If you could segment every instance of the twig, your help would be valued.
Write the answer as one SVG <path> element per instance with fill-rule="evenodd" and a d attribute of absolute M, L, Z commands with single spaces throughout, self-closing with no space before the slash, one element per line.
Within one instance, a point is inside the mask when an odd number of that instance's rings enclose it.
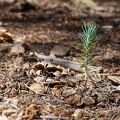
<path fill-rule="evenodd" d="M 84 68 L 81 66 L 80 62 L 73 62 L 69 60 L 67 60 L 56 58 L 52 58 L 52 57 L 39 54 L 36 52 L 34 52 L 34 55 L 41 60 L 42 60 L 52 63 L 56 65 L 60 65 L 64 67 L 69 68 L 72 70 L 79 72 L 84 72 Z M 88 66 L 92 69 L 93 69 L 92 73 L 94 71 L 98 71 L 102 68 L 100 67 Z"/>

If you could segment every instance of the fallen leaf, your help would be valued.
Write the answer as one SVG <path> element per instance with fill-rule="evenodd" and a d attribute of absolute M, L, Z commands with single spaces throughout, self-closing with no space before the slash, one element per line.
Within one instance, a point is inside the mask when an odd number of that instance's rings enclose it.
<path fill-rule="evenodd" d="M 92 80 L 96 82 L 100 82 L 102 80 L 100 78 L 96 77 L 91 77 Z"/>
<path fill-rule="evenodd" d="M 44 92 L 44 88 L 40 85 L 42 84 L 34 83 L 29 87 L 28 86 L 29 89 L 37 94 L 44 94 L 45 90 Z"/>
<path fill-rule="evenodd" d="M 35 75 L 39 76 L 43 73 L 42 72 L 41 70 L 37 70 L 35 74 Z"/>
<path fill-rule="evenodd" d="M 79 101 L 79 96 L 80 95 L 76 94 L 75 95 L 69 98 L 67 102 L 68 102 L 68 104 L 72 105 L 76 105 Z"/>
<path fill-rule="evenodd" d="M 82 100 L 83 104 L 86 106 L 92 105 L 96 103 L 95 102 L 92 97 L 83 97 Z"/>
<path fill-rule="evenodd" d="M 13 43 L 13 39 L 12 38 L 11 33 L 7 32 L 7 30 L 5 28 L 1 27 L 0 28 L 0 43 L 7 43 L 5 42 L 9 43 Z"/>
<path fill-rule="evenodd" d="M 61 75 L 68 75 L 68 73 L 66 69 L 62 67 L 62 71 Z"/>
<path fill-rule="evenodd" d="M 18 112 L 18 110 L 14 109 L 6 109 L 8 110 L 3 110 L 2 112 L 2 116 L 9 116 L 13 114 Z"/>
<path fill-rule="evenodd" d="M 75 91 L 72 87 L 72 89 L 70 89 L 63 91 L 62 95 L 63 97 L 67 97 L 76 93 L 76 89 Z"/>
<path fill-rule="evenodd" d="M 33 65 L 31 69 L 32 69 L 36 70 L 34 71 L 41 70 L 43 71 L 44 67 L 44 63 L 43 62 L 39 62 L 37 63 L 34 65 Z"/>
<path fill-rule="evenodd" d="M 22 120 L 22 117 L 24 113 L 23 114 L 23 110 L 21 110 L 17 115 L 16 120 Z"/>
<path fill-rule="evenodd" d="M 33 69 L 30 69 L 28 74 L 32 76 L 32 75 L 36 75 L 36 73 L 35 69 L 31 68 Z"/>
<path fill-rule="evenodd" d="M 84 113 L 84 111 L 80 109 L 76 109 L 73 114 L 72 116 L 76 119 L 74 120 L 78 120 L 82 118 Z"/>
<path fill-rule="evenodd" d="M 63 70 L 60 68 L 59 68 L 56 66 L 48 62 L 47 62 L 45 70 L 49 72 L 61 71 L 60 72 Z"/>
<path fill-rule="evenodd" d="M 30 104 L 27 108 L 23 109 L 24 113 L 22 117 L 23 119 L 32 120 L 37 117 L 38 113 L 38 108 L 36 104 L 35 103 L 31 103 L 33 104 Z M 21 114 L 22 114 L 22 113 L 21 112 Z"/>
<path fill-rule="evenodd" d="M 42 113 L 42 114 L 51 113 L 54 109 L 52 105 L 48 105 L 44 106 L 41 106 L 40 109 Z"/>
<path fill-rule="evenodd" d="M 68 47 L 61 45 L 62 46 L 55 45 L 50 52 L 50 54 L 53 54 L 59 56 L 63 56 L 61 57 L 68 55 L 70 53 L 70 49 Z"/>
<path fill-rule="evenodd" d="M 75 75 L 76 79 L 82 78 L 84 75 L 85 74 L 79 73 Z"/>
<path fill-rule="evenodd" d="M 52 111 L 52 115 L 53 114 L 56 116 L 67 117 L 69 116 L 74 112 L 70 111 L 69 111 L 63 108 L 56 108 Z"/>
<path fill-rule="evenodd" d="M 60 71 L 56 70 L 58 71 L 56 71 L 52 74 L 56 76 L 54 77 L 57 77 L 57 79 L 60 75 Z"/>
<path fill-rule="evenodd" d="M 116 76 L 108 76 L 108 79 L 111 80 L 112 83 L 116 85 L 120 85 L 120 77 Z"/>
<path fill-rule="evenodd" d="M 56 108 L 52 111 L 52 115 L 53 114 L 56 116 L 60 116 L 62 111 L 63 111 L 63 108 Z"/>
<path fill-rule="evenodd" d="M 53 89 L 53 91 L 56 97 L 59 99 L 61 98 L 61 92 L 60 85 L 55 85 Z"/>
<path fill-rule="evenodd" d="M 38 83 L 40 83 L 44 81 L 46 79 L 42 76 L 43 77 L 37 76 L 38 77 L 34 78 L 34 82 L 35 81 Z"/>
<path fill-rule="evenodd" d="M 75 80 L 67 80 L 66 83 L 67 86 L 71 87 L 75 87 L 76 83 L 75 84 Z"/>

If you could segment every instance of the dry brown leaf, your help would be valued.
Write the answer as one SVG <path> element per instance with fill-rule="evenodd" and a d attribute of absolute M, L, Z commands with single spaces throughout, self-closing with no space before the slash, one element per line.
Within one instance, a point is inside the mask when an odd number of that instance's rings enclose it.
<path fill-rule="evenodd" d="M 96 10 L 98 6 L 97 5 L 93 0 L 76 0 L 72 1 L 72 2 L 77 5 L 81 3 L 85 5 L 85 6 L 95 10 L 95 8 Z"/>
<path fill-rule="evenodd" d="M 44 62 L 45 67 L 44 65 L 44 67 L 49 68 L 53 67 L 54 65 L 48 62 Z"/>
<path fill-rule="evenodd" d="M 41 94 L 39 95 L 44 94 L 45 90 L 44 89 L 41 85 L 42 84 L 34 83 L 29 87 L 27 86 L 29 89 L 37 94 Z"/>
<path fill-rule="evenodd" d="M 35 68 L 34 70 L 33 68 L 29 70 L 29 75 L 36 75 L 36 73 Z"/>
<path fill-rule="evenodd" d="M 42 61 L 43 62 L 39 62 L 34 65 L 33 65 L 31 69 L 34 69 L 36 73 L 38 70 L 42 70 L 43 71 L 44 70 L 48 72 L 54 72 L 58 71 L 62 72 L 63 71 L 61 67 L 60 66 L 56 66 L 48 62 Z"/>
<path fill-rule="evenodd" d="M 35 69 L 35 71 L 39 70 L 43 70 L 44 68 L 44 62 L 39 62 L 32 66 L 32 69 Z"/>
<path fill-rule="evenodd" d="M 34 81 L 37 81 L 35 82 L 40 83 L 44 81 L 45 79 L 45 77 L 41 76 L 42 77 L 38 76 L 35 78 L 34 77 Z"/>
<path fill-rule="evenodd" d="M 60 116 L 62 111 L 63 111 L 63 108 L 56 108 L 51 112 L 56 116 Z"/>
<path fill-rule="evenodd" d="M 83 116 L 83 112 L 84 114 L 83 110 L 79 109 L 76 109 L 73 114 L 73 116 L 75 119 L 76 120 L 81 119 Z"/>
<path fill-rule="evenodd" d="M 51 105 L 47 105 L 45 106 L 41 106 L 40 109 L 43 115 L 49 113 L 51 113 L 54 109 Z"/>
<path fill-rule="evenodd" d="M 23 110 L 21 110 L 17 115 L 16 120 L 22 120 L 23 112 Z"/>
<path fill-rule="evenodd" d="M 51 72 L 60 71 L 61 73 L 62 69 L 60 68 L 59 68 L 56 66 L 48 62 L 47 61 L 46 67 L 46 71 Z"/>
<path fill-rule="evenodd" d="M 72 111 L 68 111 L 63 108 L 56 108 L 52 111 L 52 115 L 53 114 L 56 116 L 63 117 L 67 117 L 72 115 L 70 114 L 74 113 Z"/>
<path fill-rule="evenodd" d="M 60 89 L 60 85 L 55 85 L 53 89 L 53 91 L 59 90 Z"/>
<path fill-rule="evenodd" d="M 52 74 L 54 75 L 58 78 L 60 75 L 60 71 L 56 70 L 58 71 L 56 71 Z"/>
<path fill-rule="evenodd" d="M 112 83 L 116 85 L 120 85 L 120 77 L 116 76 L 108 76 L 108 79 L 110 79 Z"/>
<path fill-rule="evenodd" d="M 79 73 L 75 75 L 76 79 L 82 78 L 84 75 L 85 74 Z"/>
<path fill-rule="evenodd" d="M 59 56 L 63 56 L 61 57 L 68 55 L 70 52 L 70 48 L 67 47 L 62 45 L 56 45 L 50 50 L 50 54 L 53 54 Z"/>
<path fill-rule="evenodd" d="M 3 110 L 2 112 L 2 116 L 9 116 L 18 112 L 18 110 L 14 109 L 6 109 L 8 110 Z"/>
<path fill-rule="evenodd" d="M 53 89 L 53 91 L 56 97 L 59 99 L 61 98 L 61 92 L 60 85 L 55 85 Z"/>
<path fill-rule="evenodd" d="M 86 106 L 95 104 L 95 102 L 93 98 L 91 97 L 83 97 L 82 100 L 83 104 Z"/>
<path fill-rule="evenodd" d="M 23 119 L 32 120 L 37 117 L 38 112 L 38 108 L 36 104 L 31 104 L 31 105 L 27 107 L 27 108 L 22 111 L 24 111 L 24 115 L 22 117 Z"/>
<path fill-rule="evenodd" d="M 7 43 L 5 42 L 9 43 L 13 43 L 13 39 L 12 38 L 11 33 L 8 32 L 4 30 L 0 30 L 0 43 Z"/>
<path fill-rule="evenodd" d="M 74 111 L 70 111 L 64 110 L 63 112 L 62 110 L 61 116 L 64 117 L 70 117 L 73 112 Z"/>
<path fill-rule="evenodd" d="M 71 87 L 75 87 L 76 83 L 74 82 L 76 81 L 68 80 L 66 81 L 66 85 Z"/>
<path fill-rule="evenodd" d="M 61 89 L 54 91 L 57 98 L 60 99 L 61 97 L 61 90 L 59 90 Z"/>
<path fill-rule="evenodd" d="M 4 110 L 7 105 L 7 102 L 1 102 L 0 107 L 0 113 Z"/>
<path fill-rule="evenodd" d="M 75 95 L 69 98 L 68 100 L 68 104 L 72 105 L 76 105 L 79 101 L 79 96 L 80 95 L 76 94 Z"/>
<path fill-rule="evenodd" d="M 68 75 L 68 73 L 66 69 L 62 67 L 62 73 L 60 74 L 64 75 Z"/>
<path fill-rule="evenodd" d="M 63 97 L 67 97 L 76 93 L 76 90 L 75 90 L 73 88 L 63 91 L 62 95 Z"/>
<path fill-rule="evenodd" d="M 65 85 L 66 82 L 64 81 L 53 81 L 53 79 L 49 79 L 49 80 L 50 81 L 46 80 L 48 82 L 44 82 L 44 85 L 50 85 L 48 86 L 52 85 L 53 85 L 53 86 L 57 84 L 58 85 Z"/>
<path fill-rule="evenodd" d="M 96 82 L 100 82 L 102 80 L 100 78 L 96 77 L 92 77 L 90 78 Z"/>

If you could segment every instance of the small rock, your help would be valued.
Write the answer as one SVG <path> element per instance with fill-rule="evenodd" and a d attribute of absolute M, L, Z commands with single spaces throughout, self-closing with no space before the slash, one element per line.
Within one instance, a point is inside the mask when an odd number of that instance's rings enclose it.
<path fill-rule="evenodd" d="M 55 45 L 50 52 L 50 54 L 52 54 L 63 57 L 64 56 L 68 55 L 70 52 L 70 48 L 69 48 L 65 46 L 64 46 L 60 45 L 62 46 L 56 45 Z"/>
<path fill-rule="evenodd" d="M 17 54 L 26 52 L 25 51 L 25 50 L 22 46 L 21 44 L 18 44 L 14 45 L 11 49 L 11 53 L 16 53 Z"/>

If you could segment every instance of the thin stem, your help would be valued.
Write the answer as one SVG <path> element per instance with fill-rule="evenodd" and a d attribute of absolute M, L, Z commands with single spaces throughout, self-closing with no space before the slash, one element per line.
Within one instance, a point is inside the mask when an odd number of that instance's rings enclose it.
<path fill-rule="evenodd" d="M 79 36 L 81 40 L 82 44 L 81 45 L 83 53 L 83 59 L 81 57 L 82 62 L 83 61 L 83 65 L 85 69 L 85 75 L 86 73 L 85 78 L 85 82 L 86 80 L 85 85 L 87 82 L 87 78 L 89 75 L 89 68 L 88 68 L 91 63 L 90 63 L 92 59 L 91 55 L 95 48 L 95 46 L 99 39 L 96 35 L 97 25 L 93 23 L 85 23 L 84 21 L 84 26 L 82 26 L 83 33 L 79 34 Z"/>

